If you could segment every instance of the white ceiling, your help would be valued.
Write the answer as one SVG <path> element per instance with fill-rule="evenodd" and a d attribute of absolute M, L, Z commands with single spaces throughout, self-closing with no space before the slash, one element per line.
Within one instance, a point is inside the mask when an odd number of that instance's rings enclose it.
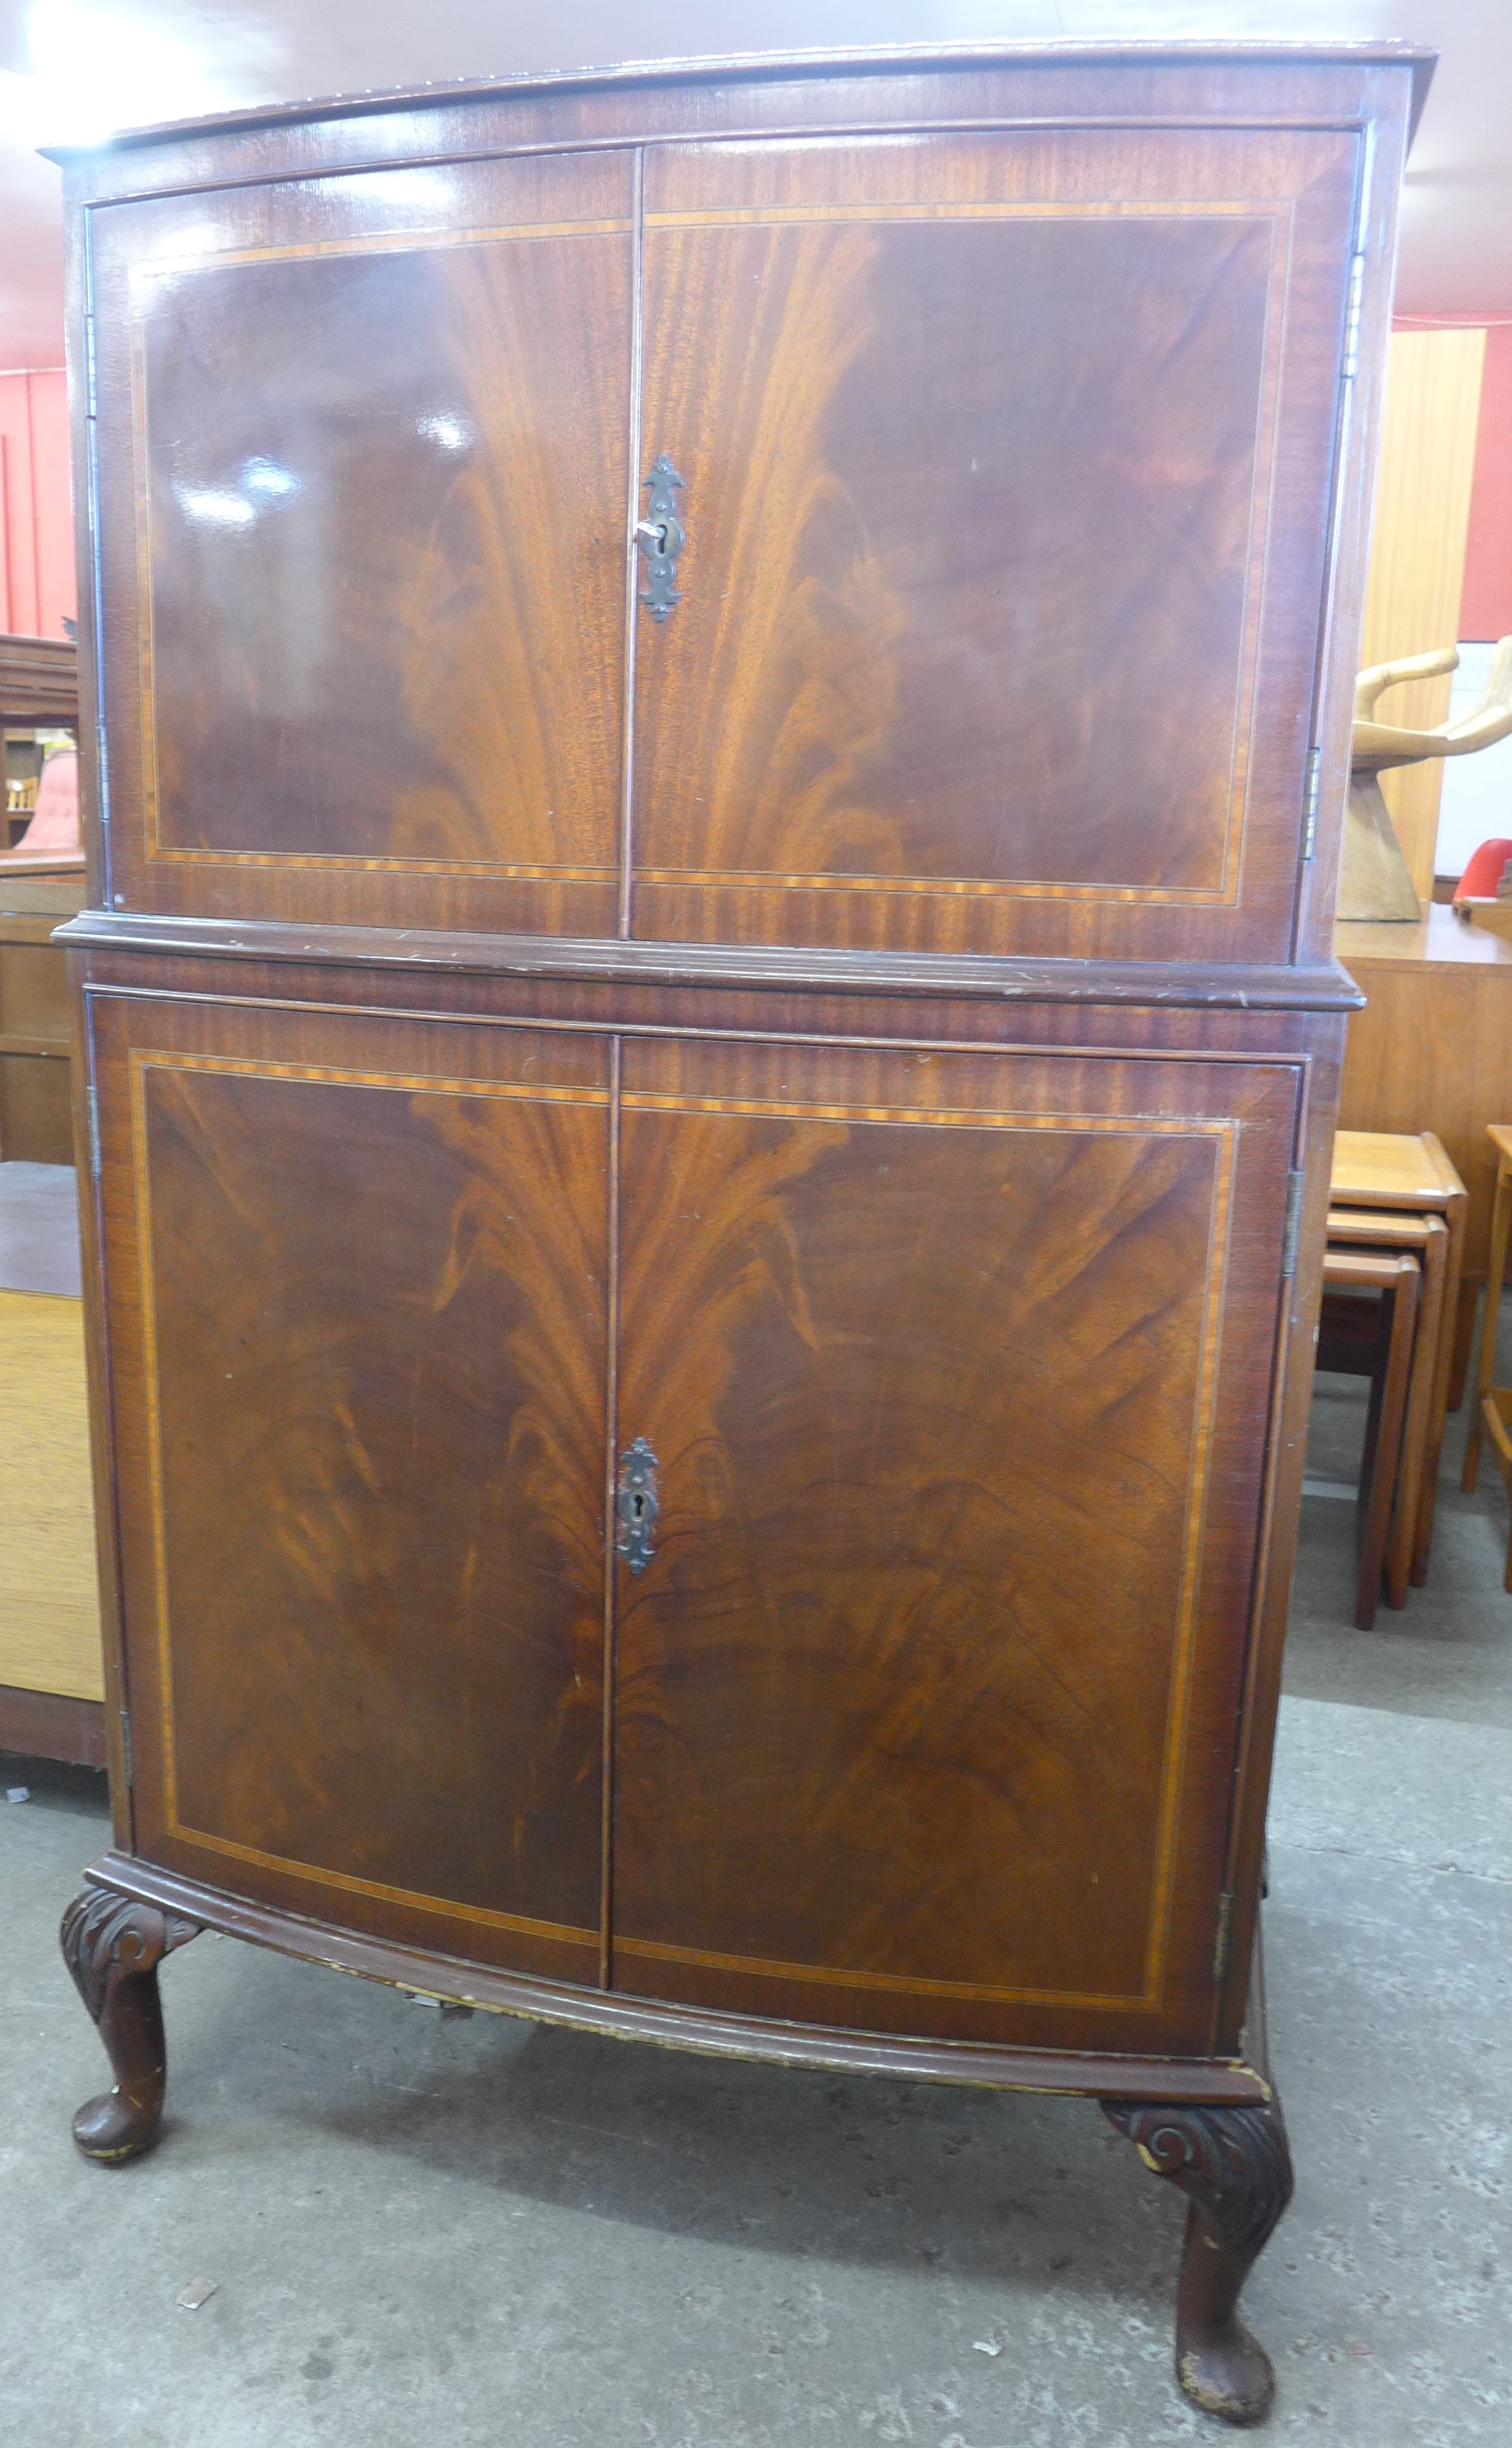
<path fill-rule="evenodd" d="M 1442 59 L 1408 174 L 1397 309 L 1418 316 L 1512 316 L 1512 20 L 1508 0 L 0 0 L 0 369 L 56 366 L 62 357 L 62 262 L 58 170 L 35 157 L 35 144 L 89 138 L 109 128 L 224 108 L 421 82 L 709 53 L 954 39 L 1116 36 L 1348 40 L 1397 37 L 1438 48 Z"/>

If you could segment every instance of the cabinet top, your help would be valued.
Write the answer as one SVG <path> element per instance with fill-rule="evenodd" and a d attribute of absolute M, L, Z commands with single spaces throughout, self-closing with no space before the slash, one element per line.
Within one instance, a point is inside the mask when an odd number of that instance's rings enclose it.
<path fill-rule="evenodd" d="M 272 105 L 120 131 L 102 145 L 41 148 L 54 162 L 74 163 L 167 142 L 513 98 L 541 100 L 591 91 L 624 92 L 687 85 L 779 82 L 818 77 L 1073 68 L 1090 71 L 1182 69 L 1267 70 L 1284 75 L 1332 68 L 1405 67 L 1413 77 L 1409 129 L 1416 130 L 1437 59 L 1436 50 L 1396 40 L 1312 44 L 1151 40 L 1142 41 L 1080 41 L 933 44 L 699 56 L 425 84 Z M 1278 116 L 1288 115 L 1278 95 Z"/>

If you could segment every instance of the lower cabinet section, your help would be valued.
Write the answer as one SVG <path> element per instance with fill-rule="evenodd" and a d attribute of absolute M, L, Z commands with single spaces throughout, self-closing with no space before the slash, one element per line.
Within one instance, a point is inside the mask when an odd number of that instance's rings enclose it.
<path fill-rule="evenodd" d="M 1005 2045 L 1202 2054 L 1212 2027 L 1215 1953 L 1264 1480 L 1299 1075 L 1297 1061 L 699 1037 L 110 995 L 89 998 L 103 1139 L 106 1288 L 139 1855 L 180 1875 L 406 1945 L 698 2010 Z"/>

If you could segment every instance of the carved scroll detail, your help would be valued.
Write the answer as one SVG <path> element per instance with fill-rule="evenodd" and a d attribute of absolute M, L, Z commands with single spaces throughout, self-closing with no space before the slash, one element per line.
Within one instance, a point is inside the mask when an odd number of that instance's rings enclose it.
<path fill-rule="evenodd" d="M 164 1956 L 198 1934 L 199 1924 L 104 1887 L 86 1886 L 65 1910 L 60 1936 L 65 1960 L 93 2022 L 99 2024 L 105 2006 L 112 1973 L 152 1971 Z"/>
<path fill-rule="evenodd" d="M 1176 2362 L 1180 2383 L 1197 2404 L 1238 2425 L 1263 2420 L 1274 2398 L 1275 2381 L 1269 2359 L 1237 2315 L 1238 2298 L 1246 2277 L 1291 2200 L 1294 2179 L 1285 2128 L 1277 2103 L 1214 2107 L 1103 2101 L 1105 2114 L 1132 2141 L 1148 2166 L 1186 2194 L 1191 2205 L 1178 2302 Z"/>
<path fill-rule="evenodd" d="M 106 2049 L 116 2079 L 112 2090 L 87 2102 L 73 2120 L 74 2138 L 85 2154 L 110 2164 L 141 2155 L 157 2138 L 165 2080 L 165 2053 L 156 1971 L 163 1957 L 197 1935 L 199 1924 L 117 1891 L 90 1884 L 66 1909 L 60 1935 L 65 1961 Z"/>

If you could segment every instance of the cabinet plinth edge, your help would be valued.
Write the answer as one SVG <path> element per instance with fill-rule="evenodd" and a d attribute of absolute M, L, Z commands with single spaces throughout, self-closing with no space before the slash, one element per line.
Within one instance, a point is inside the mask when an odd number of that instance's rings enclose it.
<path fill-rule="evenodd" d="M 923 2040 L 690 2008 L 523 1976 L 362 1935 L 204 1885 L 114 1849 L 87 1868 L 85 1882 L 149 1903 L 206 1927 L 413 1994 L 611 2037 L 685 2049 L 698 2054 L 976 2087 L 1142 2101 L 1165 2099 L 1219 2105 L 1266 2103 L 1272 2094 L 1266 2075 L 1244 2056 L 1181 2058 L 1005 2047 L 972 2042 Z"/>
<path fill-rule="evenodd" d="M 1345 1012 L 1363 1007 L 1365 997 L 1336 960 L 1318 966 L 1199 964 L 883 952 L 482 934 L 128 915 L 88 909 L 57 929 L 52 939 L 76 951 L 145 953 L 399 970 L 739 988 L 963 997 L 1001 1002 L 1158 1008 Z"/>

